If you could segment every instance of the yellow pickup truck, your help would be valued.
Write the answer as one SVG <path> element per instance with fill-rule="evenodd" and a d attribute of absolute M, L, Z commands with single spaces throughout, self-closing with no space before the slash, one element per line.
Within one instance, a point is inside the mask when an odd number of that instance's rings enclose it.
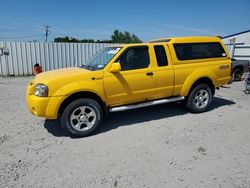
<path fill-rule="evenodd" d="M 127 44 L 104 48 L 85 64 L 80 67 L 68 68 L 45 72 L 37 75 L 28 85 L 27 92 L 27 101 L 30 112 L 37 116 L 45 117 L 47 119 L 59 119 L 64 130 L 70 134 L 79 137 L 86 136 L 94 133 L 102 122 L 109 112 L 119 111 L 159 104 L 177 101 L 183 101 L 190 112 L 195 113 L 203 112 L 207 110 L 211 102 L 216 88 L 229 83 L 231 76 L 231 72 L 232 62 L 224 45 L 218 37 L 179 37 L 154 40 L 146 43 L 136 44 Z"/>

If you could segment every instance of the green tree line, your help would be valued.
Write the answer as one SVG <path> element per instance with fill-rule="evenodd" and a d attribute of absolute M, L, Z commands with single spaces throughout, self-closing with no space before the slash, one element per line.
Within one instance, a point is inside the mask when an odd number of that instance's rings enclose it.
<path fill-rule="evenodd" d="M 111 39 L 109 40 L 103 40 L 85 39 L 79 39 L 72 37 L 67 36 L 63 37 L 56 37 L 54 40 L 54 42 L 59 42 L 76 43 L 141 43 L 142 41 L 137 36 L 126 31 L 123 32 L 118 30 L 115 30 L 111 36 Z"/>

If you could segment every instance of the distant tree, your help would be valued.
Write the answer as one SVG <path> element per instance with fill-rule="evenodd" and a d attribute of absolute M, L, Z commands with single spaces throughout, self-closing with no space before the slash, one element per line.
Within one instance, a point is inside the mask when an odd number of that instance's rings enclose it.
<path fill-rule="evenodd" d="M 75 43 L 95 43 L 95 40 L 93 39 L 84 39 L 80 40 L 76 38 L 67 36 L 63 37 L 58 37 L 54 39 L 54 42 L 60 42 Z"/>
<path fill-rule="evenodd" d="M 64 37 L 58 37 L 54 39 L 54 42 L 68 42 L 66 43 L 73 42 L 78 42 L 78 39 L 72 37 L 66 36 Z"/>
<path fill-rule="evenodd" d="M 140 43 L 142 42 L 137 36 L 126 31 L 124 32 L 118 31 L 120 30 L 115 30 L 111 37 L 113 43 Z"/>
<path fill-rule="evenodd" d="M 93 39 L 83 39 L 78 41 L 81 43 L 95 43 L 95 40 Z"/>

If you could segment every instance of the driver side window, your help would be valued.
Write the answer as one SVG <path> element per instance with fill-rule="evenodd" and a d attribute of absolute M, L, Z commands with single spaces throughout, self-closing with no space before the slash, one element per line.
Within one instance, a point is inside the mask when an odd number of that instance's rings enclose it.
<path fill-rule="evenodd" d="M 121 69 L 122 71 L 139 69 L 146 68 L 148 67 L 150 63 L 149 56 L 148 47 L 146 46 L 141 46 L 137 47 L 132 47 L 127 49 L 118 59 L 121 65 Z"/>

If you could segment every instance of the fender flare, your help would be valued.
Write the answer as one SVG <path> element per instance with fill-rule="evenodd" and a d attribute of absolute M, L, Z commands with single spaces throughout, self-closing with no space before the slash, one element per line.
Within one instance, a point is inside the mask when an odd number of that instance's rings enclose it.
<path fill-rule="evenodd" d="M 214 86 L 216 82 L 216 77 L 215 73 L 207 69 L 200 69 L 196 71 L 195 71 L 191 74 L 190 74 L 184 83 L 181 91 L 181 96 L 188 96 L 189 93 L 191 88 L 192 88 L 193 84 L 198 80 L 202 78 L 207 78 L 211 80 Z"/>
<path fill-rule="evenodd" d="M 59 109 L 63 102 L 70 96 L 75 93 L 82 92 L 89 92 L 99 96 L 102 101 L 106 101 L 105 96 L 103 89 L 100 84 L 91 82 L 81 81 L 83 82 L 75 82 L 65 85 L 56 92 L 51 98 L 51 99 L 47 105 L 46 114 L 50 114 L 50 116 L 56 117 L 58 114 Z"/>

